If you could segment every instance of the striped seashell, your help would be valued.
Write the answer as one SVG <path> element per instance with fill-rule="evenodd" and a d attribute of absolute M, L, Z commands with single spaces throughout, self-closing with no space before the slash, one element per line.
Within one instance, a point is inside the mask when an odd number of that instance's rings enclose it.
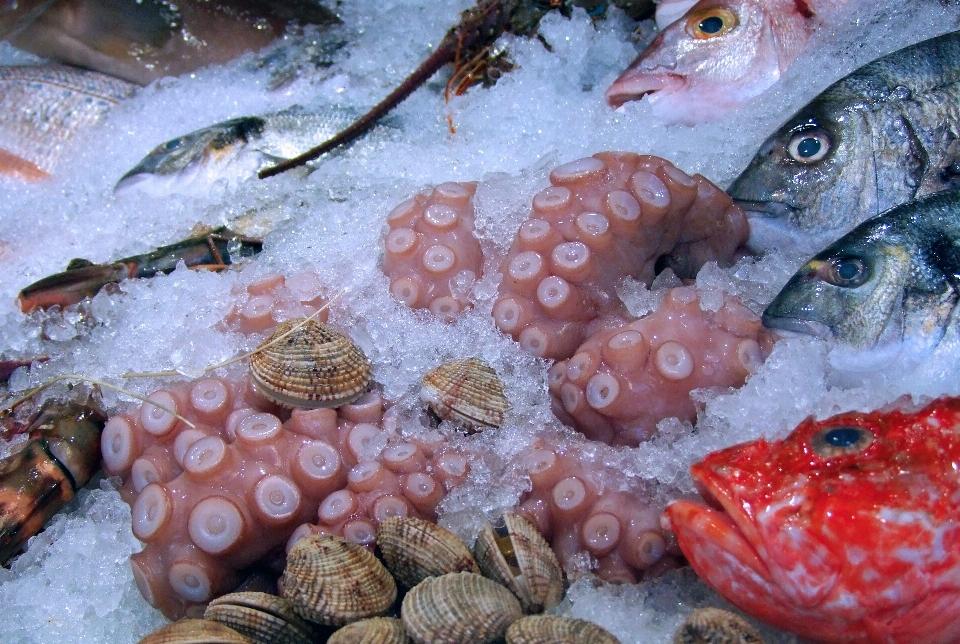
<path fill-rule="evenodd" d="M 142 638 L 138 644 L 254 644 L 253 641 L 221 623 L 200 619 L 183 619 L 166 626 Z"/>
<path fill-rule="evenodd" d="M 385 565 L 399 583 L 411 589 L 428 577 L 462 571 L 479 573 L 480 569 L 469 550 L 457 536 L 438 525 L 418 517 L 389 517 L 381 523 L 378 531 L 377 542 Z"/>
<path fill-rule="evenodd" d="M 487 427 L 496 428 L 502 424 L 504 411 L 510 406 L 504 395 L 503 386 L 495 371 L 476 357 L 446 362 L 422 376 L 420 396 L 441 419 L 448 420 L 460 425 L 471 433 Z"/>
<path fill-rule="evenodd" d="M 408 635 L 416 644 L 460 644 L 466 642 L 473 644 L 487 644 L 501 639 L 510 625 L 522 616 L 520 604 L 510 591 L 499 584 L 478 574 L 467 572 L 458 572 L 427 578 L 408 592 L 402 603 L 401 618 Z"/>
<path fill-rule="evenodd" d="M 708 607 L 696 609 L 690 613 L 675 633 L 674 644 L 763 644 L 763 640 L 757 630 L 739 615 L 719 608 Z"/>
<path fill-rule="evenodd" d="M 518 514 L 509 512 L 504 514 L 495 526 L 489 523 L 481 529 L 474 547 L 474 554 L 483 574 L 509 588 L 519 599 L 526 613 L 538 613 L 556 606 L 562 598 L 564 590 L 564 581 L 562 568 L 550 546 L 532 523 Z"/>
<path fill-rule="evenodd" d="M 334 535 L 311 535 L 297 541 L 288 554 L 286 567 L 280 581 L 281 595 L 290 601 L 297 613 L 308 620 L 327 625 L 341 625 L 382 614 L 390 608 L 397 596 L 397 587 L 389 573 L 373 554 L 361 546 Z"/>
<path fill-rule="evenodd" d="M 513 623 L 506 632 L 506 644 L 620 644 L 619 640 L 603 628 L 589 621 L 552 615 L 529 615 Z"/>
<path fill-rule="evenodd" d="M 329 637 L 326 644 L 409 644 L 410 640 L 401 621 L 395 618 L 383 617 L 375 617 L 352 623 L 338 630 Z"/>
<path fill-rule="evenodd" d="M 261 592 L 235 592 L 220 597 L 209 602 L 203 618 L 221 623 L 258 642 L 269 642 L 273 644 L 312 644 L 317 638 L 316 630 L 295 612 L 289 601 L 281 597 Z"/>
<path fill-rule="evenodd" d="M 366 391 L 371 379 L 371 366 L 365 355 L 347 336 L 316 320 L 299 318 L 282 322 L 268 339 L 260 345 L 250 359 L 251 375 L 259 390 L 265 397 L 282 406 L 311 408 L 336 407 L 355 401 Z"/>

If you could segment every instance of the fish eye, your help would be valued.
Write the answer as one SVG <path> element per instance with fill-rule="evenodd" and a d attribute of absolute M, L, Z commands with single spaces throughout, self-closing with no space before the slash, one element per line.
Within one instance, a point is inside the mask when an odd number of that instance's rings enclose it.
<path fill-rule="evenodd" d="M 708 39 L 723 35 L 738 26 L 739 21 L 736 15 L 728 9 L 720 7 L 715 7 L 692 13 L 687 19 L 687 30 L 690 35 L 698 39 Z"/>
<path fill-rule="evenodd" d="M 801 131 L 793 135 L 788 145 L 788 153 L 795 161 L 805 164 L 814 163 L 824 158 L 831 148 L 831 142 L 829 136 L 821 129 Z"/>
<path fill-rule="evenodd" d="M 825 428 L 813 436 L 811 440 L 811 446 L 816 453 L 825 458 L 830 458 L 858 453 L 870 445 L 873 441 L 873 433 L 863 427 L 853 426 L 835 426 Z"/>
<path fill-rule="evenodd" d="M 824 279 L 831 284 L 843 287 L 857 287 L 865 283 L 870 278 L 870 272 L 866 263 L 858 257 L 847 256 L 833 259 L 825 265 Z"/>
<path fill-rule="evenodd" d="M 163 147 L 166 151 L 170 151 L 177 148 L 181 145 L 181 138 L 176 138 L 167 142 Z"/>

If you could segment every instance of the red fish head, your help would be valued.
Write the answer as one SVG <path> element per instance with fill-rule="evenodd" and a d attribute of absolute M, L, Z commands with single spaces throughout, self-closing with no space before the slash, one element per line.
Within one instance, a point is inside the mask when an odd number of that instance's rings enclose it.
<path fill-rule="evenodd" d="M 960 637 L 960 399 L 941 399 L 920 410 L 845 414 L 823 421 L 806 420 L 786 440 L 774 442 L 762 440 L 717 451 L 692 467 L 691 473 L 707 504 L 679 500 L 668 508 L 665 517 L 692 566 L 704 580 L 741 609 L 779 627 L 823 642 L 921 644 L 957 642 Z"/>

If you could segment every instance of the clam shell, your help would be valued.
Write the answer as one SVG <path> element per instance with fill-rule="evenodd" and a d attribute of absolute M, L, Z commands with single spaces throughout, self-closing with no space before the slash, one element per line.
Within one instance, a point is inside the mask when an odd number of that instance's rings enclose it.
<path fill-rule="evenodd" d="M 460 572 L 428 578 L 409 591 L 402 602 L 401 618 L 410 638 L 418 644 L 460 644 L 466 642 L 473 644 L 485 644 L 501 639 L 509 626 L 523 615 L 520 604 L 510 591 L 493 581 L 474 573 Z"/>
<path fill-rule="evenodd" d="M 600 626 L 585 620 L 549 615 L 529 615 L 512 624 L 506 633 L 506 644 L 620 644 L 618 639 Z"/>
<path fill-rule="evenodd" d="M 282 339 L 273 344 L 275 340 L 303 322 L 303 318 L 283 321 L 250 358 L 251 375 L 259 390 L 264 396 L 282 406 L 314 408 L 342 406 L 358 398 L 368 389 L 371 378 L 371 366 L 363 352 L 345 335 L 312 318 Z"/>
<path fill-rule="evenodd" d="M 480 569 L 469 550 L 458 537 L 435 523 L 413 517 L 390 517 L 382 522 L 379 528 L 377 541 L 385 565 L 397 581 L 411 589 L 427 577 L 462 571 L 479 573 Z"/>
<path fill-rule="evenodd" d="M 373 554 L 361 546 L 334 535 L 311 535 L 298 541 L 288 554 L 286 567 L 281 580 L 282 595 L 291 602 L 295 611 L 308 620 L 329 625 L 340 625 L 381 614 L 390 608 L 396 599 L 397 587 L 389 573 Z"/>
<path fill-rule="evenodd" d="M 218 622 L 199 619 L 184 619 L 168 625 L 140 639 L 139 644 L 254 644 L 253 641 L 230 628 Z"/>
<path fill-rule="evenodd" d="M 474 554 L 483 574 L 509 588 L 519 599 L 526 613 L 542 612 L 559 604 L 564 592 L 563 571 L 552 549 L 533 524 L 518 514 L 506 512 L 496 526 L 489 523 L 481 530 L 474 547 Z"/>
<path fill-rule="evenodd" d="M 763 644 L 763 640 L 757 630 L 739 615 L 719 608 L 709 607 L 693 610 L 675 633 L 674 644 Z"/>
<path fill-rule="evenodd" d="M 421 380 L 421 397 L 440 418 L 454 422 L 472 432 L 486 427 L 497 428 L 502 424 L 504 412 L 509 406 L 503 391 L 503 385 L 492 368 L 478 358 L 469 358 L 445 363 L 425 374 Z"/>
<path fill-rule="evenodd" d="M 329 637 L 326 644 L 409 644 L 410 640 L 401 621 L 395 618 L 380 617 L 361 620 L 343 627 Z"/>
<path fill-rule="evenodd" d="M 315 629 L 298 615 L 289 601 L 283 598 L 263 592 L 235 592 L 215 599 L 209 603 L 203 618 L 221 623 L 258 642 L 269 642 L 273 644 L 312 644 L 316 638 Z"/>

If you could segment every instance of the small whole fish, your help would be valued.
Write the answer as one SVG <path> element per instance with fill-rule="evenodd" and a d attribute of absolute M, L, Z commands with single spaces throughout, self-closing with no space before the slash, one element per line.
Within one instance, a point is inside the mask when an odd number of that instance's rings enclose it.
<path fill-rule="evenodd" d="M 759 619 L 812 640 L 833 644 L 950 644 L 960 641 L 960 398 L 941 398 L 920 409 L 841 414 L 823 421 L 805 420 L 785 440 L 771 442 L 763 439 L 714 452 L 690 469 L 705 503 L 682 499 L 669 505 L 663 518 L 677 536 L 680 548 L 698 574 L 730 602 Z"/>
<path fill-rule="evenodd" d="M 848 369 L 864 371 L 899 362 L 911 364 L 929 355 L 942 339 L 947 328 L 957 325 L 957 303 L 960 298 L 960 190 L 949 190 L 904 204 L 864 222 L 812 258 L 788 282 L 763 313 L 765 327 L 830 337 L 840 345 L 839 364 Z"/>
<path fill-rule="evenodd" d="M 312 112 L 296 105 L 285 110 L 260 116 L 248 116 L 231 119 L 178 137 L 159 145 L 119 180 L 115 187 L 118 192 L 133 188 L 157 196 L 173 193 L 206 194 L 213 183 L 219 180 L 237 182 L 256 177 L 258 170 L 294 157 L 331 137 L 355 120 L 359 112 L 350 108 L 332 107 Z"/>
<path fill-rule="evenodd" d="M 806 45 L 810 36 L 845 0 L 700 0 L 681 16 L 675 17 L 672 12 L 685 8 L 684 3 L 668 2 L 662 10 L 658 5 L 658 24 L 672 20 L 672 24 L 660 25 L 662 31 L 606 91 L 607 102 L 614 107 L 646 97 L 654 114 L 665 122 L 691 125 L 712 120 L 763 92 L 776 82 Z"/>
<path fill-rule="evenodd" d="M 111 107 L 133 95 L 137 87 L 127 82 L 97 73 L 55 64 L 0 66 L 0 114 L 4 115 L 0 122 L 0 174 L 30 181 L 45 179 L 54 170 L 63 155 L 67 142 L 80 130 L 97 123 Z"/>
<path fill-rule="evenodd" d="M 762 250 L 774 246 L 796 246 L 811 252 L 842 235 L 857 224 L 892 207 L 925 194 L 960 185 L 960 151 L 956 140 L 960 127 L 960 33 L 952 33 L 921 42 L 874 61 L 833 84 L 793 116 L 765 141 L 754 158 L 728 190 L 751 218 L 751 250 Z"/>

